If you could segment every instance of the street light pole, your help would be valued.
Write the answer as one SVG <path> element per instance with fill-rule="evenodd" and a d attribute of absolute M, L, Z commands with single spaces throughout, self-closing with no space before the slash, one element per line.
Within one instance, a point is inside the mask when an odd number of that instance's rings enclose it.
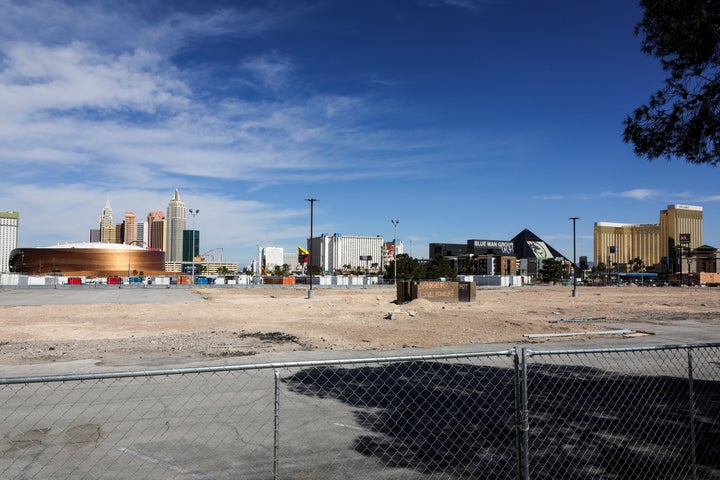
<path fill-rule="evenodd" d="M 192 263 L 192 285 L 196 284 L 195 283 L 195 216 L 199 213 L 199 209 L 189 209 L 189 213 L 191 214 L 193 218 L 191 236 L 192 234 L 192 243 L 191 241 L 192 247 L 191 251 Z"/>
<path fill-rule="evenodd" d="M 576 265 L 576 222 L 580 217 L 571 217 L 569 218 L 573 223 L 573 266 L 572 264 L 573 272 L 573 285 L 572 296 L 577 298 L 577 280 L 576 276 L 577 272 Z"/>
<path fill-rule="evenodd" d="M 132 247 L 132 245 L 138 243 L 142 244 L 145 249 L 147 249 L 147 243 L 141 240 L 133 240 L 128 243 L 128 284 L 130 287 L 131 283 L 130 277 L 131 273 L 130 269 L 131 267 L 130 262 Z"/>
<path fill-rule="evenodd" d="M 397 226 L 400 220 L 394 219 L 390 221 L 392 222 L 394 231 L 393 236 L 393 250 L 394 272 L 394 285 L 397 285 L 397 267 L 396 236 L 396 232 Z"/>
<path fill-rule="evenodd" d="M 304 200 L 310 202 L 310 232 L 309 253 L 308 266 L 310 273 L 310 285 L 308 293 L 308 299 L 314 298 L 313 283 L 313 233 L 314 211 L 314 203 L 319 200 L 315 198 L 309 198 Z"/>

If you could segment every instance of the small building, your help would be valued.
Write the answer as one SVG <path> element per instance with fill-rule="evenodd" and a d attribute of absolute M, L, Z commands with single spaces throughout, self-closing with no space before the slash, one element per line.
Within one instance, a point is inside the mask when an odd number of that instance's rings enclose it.
<path fill-rule="evenodd" d="M 265 270 L 270 273 L 274 270 L 275 267 L 282 267 L 285 263 L 284 255 L 284 251 L 282 247 L 264 247 L 262 253 L 263 266 Z"/>
<path fill-rule="evenodd" d="M 389 241 L 383 243 L 383 257 L 382 262 L 383 268 L 387 268 L 391 261 L 393 261 L 398 255 L 402 255 L 404 252 L 404 245 L 402 241 L 396 239 L 395 241 Z"/>
<path fill-rule="evenodd" d="M 720 273 L 719 265 L 720 261 L 717 254 L 717 248 L 706 245 L 702 245 L 697 248 L 690 251 L 688 258 L 686 260 L 687 264 L 687 268 L 680 268 L 680 271 L 687 271 L 691 273 L 698 273 L 702 272 L 707 273 Z"/>

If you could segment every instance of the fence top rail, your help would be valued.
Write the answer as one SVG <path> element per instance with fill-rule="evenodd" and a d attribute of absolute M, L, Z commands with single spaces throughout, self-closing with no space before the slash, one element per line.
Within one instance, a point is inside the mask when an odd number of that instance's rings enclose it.
<path fill-rule="evenodd" d="M 314 361 L 266 363 L 239 365 L 196 367 L 169 369 L 146 370 L 57 375 L 39 376 L 12 377 L 0 378 L 0 385 L 35 383 L 43 383 L 140 377 L 179 375 L 228 372 L 250 370 L 301 368 L 366 364 L 375 364 L 391 362 L 416 361 L 431 361 L 504 356 L 509 357 L 515 355 L 516 349 L 512 349 L 499 351 L 425 355 L 376 357 Z"/>
<path fill-rule="evenodd" d="M 534 350 L 527 348 L 522 348 L 526 357 L 536 355 L 540 356 L 545 355 L 559 355 L 582 354 L 613 353 L 649 351 L 674 350 L 685 350 L 705 348 L 716 348 L 720 347 L 720 343 L 700 343 L 698 344 L 680 344 L 670 345 L 648 346 L 624 347 L 614 347 L 590 349 L 582 349 Z"/>

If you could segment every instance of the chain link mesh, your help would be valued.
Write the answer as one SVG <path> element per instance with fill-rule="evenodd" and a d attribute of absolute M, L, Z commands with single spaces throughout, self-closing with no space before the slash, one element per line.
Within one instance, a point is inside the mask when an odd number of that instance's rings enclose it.
<path fill-rule="evenodd" d="M 266 377 L 259 382 L 257 372 L 222 372 L 217 373 L 121 378 L 105 378 L 75 382 L 32 383 L 0 386 L 0 424 L 3 428 L 0 443 L 0 478 L 46 479 L 52 478 L 187 479 L 236 479 L 238 471 L 271 472 L 273 444 L 272 378 Z"/>
<path fill-rule="evenodd" d="M 532 479 L 585 478 L 634 479 L 691 479 L 720 478 L 720 357 L 718 348 L 700 349 L 675 348 L 651 350 L 555 353 L 551 352 L 534 352 L 527 366 L 528 469 Z"/>
<path fill-rule="evenodd" d="M 509 357 L 496 356 L 445 361 L 419 361 L 397 362 L 352 368 L 334 367 L 315 367 L 291 373 L 282 380 L 295 395 L 286 394 L 281 404 L 294 411 L 302 409 L 301 421 L 291 424 L 294 430 L 310 441 L 286 452 L 283 446 L 283 460 L 290 460 L 291 472 L 284 469 L 281 478 L 329 478 L 449 479 L 454 478 L 514 478 L 517 466 L 514 403 L 514 371 Z M 300 462 L 301 458 L 313 458 L 308 462 Z"/>
<path fill-rule="evenodd" d="M 0 479 L 79 479 L 348 479 L 720 479 L 720 350 L 719 346 L 557 352 L 516 351 L 227 367 L 24 379 L 0 379 Z"/>

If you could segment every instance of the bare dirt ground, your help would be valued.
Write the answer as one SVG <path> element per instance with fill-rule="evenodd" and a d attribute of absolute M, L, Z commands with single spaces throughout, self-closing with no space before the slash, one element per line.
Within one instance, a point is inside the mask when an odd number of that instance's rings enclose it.
<path fill-rule="evenodd" d="M 164 299 L 163 289 L 153 292 L 147 303 L 93 303 L 93 290 L 88 290 L 82 303 L 23 306 L 13 304 L 15 291 L 0 290 L 3 301 L 0 307 L 0 365 L 19 365 L 92 359 L 107 365 L 121 365 L 129 359 L 165 359 L 169 361 L 193 361 L 253 355 L 260 353 L 303 350 L 394 350 L 402 348 L 470 345 L 500 342 L 529 342 L 523 334 L 583 332 L 622 328 L 624 322 L 647 323 L 720 319 L 720 290 L 708 288 L 660 288 L 632 287 L 580 288 L 578 297 L 572 297 L 570 287 L 525 286 L 521 288 L 479 289 L 474 303 L 439 303 L 421 299 L 396 305 L 394 290 L 389 288 L 358 290 L 315 290 L 315 298 L 307 299 L 307 290 L 291 288 L 188 289 L 185 296 Z M 584 320 L 580 322 L 556 322 L 561 319 Z"/>

